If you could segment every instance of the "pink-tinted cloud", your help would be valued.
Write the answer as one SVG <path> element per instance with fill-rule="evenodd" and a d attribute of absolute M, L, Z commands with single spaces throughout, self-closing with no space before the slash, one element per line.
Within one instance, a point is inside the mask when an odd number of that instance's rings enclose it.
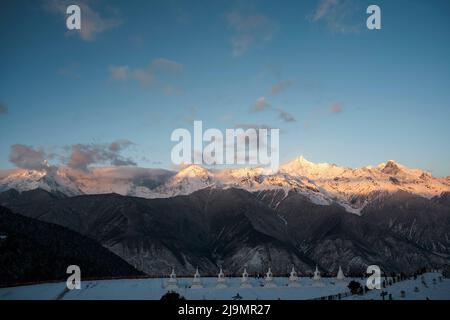
<path fill-rule="evenodd" d="M 261 97 L 257 99 L 255 103 L 251 109 L 252 112 L 260 112 L 265 110 L 269 108 L 270 108 L 270 104 L 268 103 L 266 98 L 265 97 Z"/>
<path fill-rule="evenodd" d="M 314 22 L 324 22 L 330 31 L 343 34 L 356 33 L 360 31 L 360 24 L 354 23 L 353 18 L 357 15 L 359 3 L 352 0 L 320 0 L 317 7 L 310 17 L 310 20 Z"/>
<path fill-rule="evenodd" d="M 276 110 L 278 113 L 279 118 L 285 122 L 296 122 L 296 120 L 294 116 L 286 111 L 280 108 L 277 108 Z"/>
<path fill-rule="evenodd" d="M 231 38 L 232 52 L 232 56 L 237 57 L 241 56 L 251 49 L 254 45 L 260 45 L 270 41 L 278 29 L 277 24 L 266 16 L 258 13 L 247 13 L 236 10 L 237 11 L 230 12 L 227 16 L 227 20 L 229 27 L 233 30 L 233 34 Z"/>
<path fill-rule="evenodd" d="M 331 105 L 329 111 L 334 114 L 339 114 L 343 112 L 343 106 L 339 103 L 333 103 L 335 104 Z"/>
<path fill-rule="evenodd" d="M 110 164 L 114 166 L 134 166 L 137 164 L 130 158 L 123 157 L 120 153 L 122 151 L 132 144 L 132 142 L 125 140 L 118 140 L 108 144 L 77 144 L 70 146 L 70 155 L 67 164 L 71 168 L 84 171 L 88 171 L 88 166 L 95 164 Z"/>
<path fill-rule="evenodd" d="M 30 146 L 19 144 L 15 144 L 10 147 L 10 152 L 9 161 L 15 165 L 20 168 L 34 170 L 42 170 L 48 168 L 47 155 L 44 150 L 40 149 L 37 150 Z"/>
<path fill-rule="evenodd" d="M 272 86 L 271 91 L 272 95 L 276 95 L 280 93 L 288 88 L 292 85 L 292 81 L 288 80 L 284 80 L 282 81 L 281 81 Z"/>

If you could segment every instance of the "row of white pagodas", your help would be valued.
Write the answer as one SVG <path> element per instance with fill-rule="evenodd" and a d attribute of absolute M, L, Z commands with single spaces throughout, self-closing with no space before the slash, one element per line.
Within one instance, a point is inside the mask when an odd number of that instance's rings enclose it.
<path fill-rule="evenodd" d="M 202 285 L 201 277 L 199 272 L 198 267 L 197 267 L 190 288 L 193 289 L 198 289 L 203 288 L 203 283 Z M 178 289 L 178 283 L 174 269 L 172 267 L 172 271 L 167 282 L 166 289 Z M 220 272 L 219 272 L 217 281 L 216 288 L 226 288 L 227 286 L 224 274 L 222 268 L 220 268 Z"/>
<path fill-rule="evenodd" d="M 264 288 L 271 288 L 278 287 L 274 281 L 272 272 L 270 266 L 268 270 L 264 279 Z M 293 265 L 288 281 L 289 279 L 288 286 L 291 287 L 300 287 L 299 278 Z M 198 268 L 197 268 L 192 281 L 190 288 L 195 289 L 203 288 L 203 286 Z M 178 289 L 178 284 L 175 272 L 172 267 L 172 271 L 168 280 L 166 288 L 169 289 Z M 242 288 L 251 288 L 252 286 L 246 269 L 245 267 L 241 277 L 240 286 Z M 227 288 L 228 286 L 222 269 L 221 267 L 217 279 L 216 288 Z M 313 281 L 312 285 L 318 287 L 324 286 L 320 272 L 316 266 L 313 277 Z M 336 280 L 341 282 L 345 280 L 345 277 L 341 267 L 339 265 L 339 269 L 336 278 Z"/>

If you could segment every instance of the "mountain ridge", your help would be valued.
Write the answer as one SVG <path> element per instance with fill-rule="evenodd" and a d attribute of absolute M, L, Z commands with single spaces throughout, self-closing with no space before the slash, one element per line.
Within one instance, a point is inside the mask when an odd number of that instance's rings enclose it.
<path fill-rule="evenodd" d="M 267 174 L 265 169 L 260 167 L 224 169 L 208 169 L 198 165 L 189 165 L 176 172 L 159 169 L 149 169 L 129 167 L 118 167 L 92 168 L 90 172 L 81 172 L 66 167 L 52 168 L 47 171 L 18 170 L 0 179 L 0 192 L 10 189 L 25 191 L 40 188 L 52 192 L 60 192 L 68 196 L 87 194 L 117 193 L 123 195 L 147 198 L 165 198 L 190 194 L 198 190 L 211 187 L 223 189 L 230 188 L 240 188 L 251 192 L 267 190 L 283 190 L 286 194 L 292 190 L 305 195 L 312 201 L 318 204 L 327 205 L 337 202 L 351 213 L 360 214 L 364 207 L 379 196 L 400 191 L 406 191 L 430 199 L 450 190 L 450 177 L 439 178 L 424 170 L 409 168 L 391 160 L 374 167 L 370 166 L 354 169 L 326 163 L 313 163 L 301 156 L 281 166 L 277 174 Z"/>
<path fill-rule="evenodd" d="M 450 261 L 450 208 L 447 195 L 429 200 L 406 192 L 398 192 L 375 201 L 365 208 L 361 216 L 350 213 L 336 203 L 326 206 L 313 203 L 304 195 L 291 190 L 287 195 L 281 190 L 251 192 L 241 189 L 231 188 L 225 189 L 207 188 L 189 194 L 167 198 L 149 199 L 111 194 L 66 197 L 52 194 L 40 189 L 20 193 L 15 191 L 0 193 L 0 204 L 28 217 L 61 225 L 95 240 L 143 272 L 156 276 L 167 275 L 173 266 L 181 274 L 192 274 L 197 266 L 205 273 L 215 275 L 220 265 L 230 273 L 239 274 L 245 264 L 249 271 L 262 273 L 270 265 L 275 272 L 288 273 L 292 264 L 305 273 L 311 273 L 317 264 L 322 271 L 334 272 L 341 264 L 345 272 L 362 273 L 369 264 L 377 264 L 387 271 L 413 272 L 423 267 L 438 267 Z"/>

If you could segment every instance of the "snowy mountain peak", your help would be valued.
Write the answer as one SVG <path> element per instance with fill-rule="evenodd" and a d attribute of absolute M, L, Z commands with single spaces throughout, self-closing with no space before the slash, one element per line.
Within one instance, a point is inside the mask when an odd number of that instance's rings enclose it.
<path fill-rule="evenodd" d="M 307 160 L 302 156 L 295 159 L 280 167 L 280 171 L 294 176 L 320 177 L 324 178 L 341 174 L 347 169 L 345 168 L 336 166 L 335 164 L 323 163 L 314 163 Z"/>
<path fill-rule="evenodd" d="M 317 165 L 314 163 L 309 161 L 302 155 L 298 157 L 291 161 L 291 163 L 296 163 L 297 165 L 306 166 L 310 166 Z"/>
<path fill-rule="evenodd" d="M 0 181 L 0 191 L 4 191 L 10 189 L 14 189 L 20 191 L 27 191 L 40 188 L 50 192 L 60 192 L 69 196 L 78 195 L 82 193 L 78 188 L 67 176 L 63 171 L 55 168 L 48 168 L 50 169 L 41 171 L 35 170 L 19 170 L 9 175 Z"/>
<path fill-rule="evenodd" d="M 379 167 L 383 173 L 388 174 L 394 175 L 398 174 L 401 170 L 400 166 L 397 162 L 393 160 L 389 160 L 387 163 L 383 164 L 382 163 Z"/>
<path fill-rule="evenodd" d="M 178 172 L 175 177 L 180 178 L 189 178 L 208 177 L 212 174 L 206 169 L 198 165 L 192 164 L 194 165 L 191 165 L 187 166 Z"/>
<path fill-rule="evenodd" d="M 325 163 L 317 164 L 307 160 L 303 155 L 299 157 L 298 157 L 286 164 L 286 166 L 290 166 L 305 167 L 314 167 L 320 165 L 328 165 L 328 163 Z"/>

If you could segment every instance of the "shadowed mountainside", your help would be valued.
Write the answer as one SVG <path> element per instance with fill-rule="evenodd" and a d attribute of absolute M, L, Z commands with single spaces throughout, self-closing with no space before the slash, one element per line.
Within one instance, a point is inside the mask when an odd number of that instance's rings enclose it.
<path fill-rule="evenodd" d="M 13 213 L 8 208 L 0 207 L 0 285 L 47 280 L 64 280 L 69 276 L 66 272 L 68 265 L 79 265 L 82 277 L 115 277 L 144 275 L 119 257 L 100 245 L 95 241 L 63 227 L 29 218 Z"/>
<path fill-rule="evenodd" d="M 323 270 L 334 272 L 341 264 L 346 272 L 361 272 L 368 264 L 377 264 L 388 271 L 412 272 L 421 267 L 441 265 L 448 261 L 449 248 L 450 210 L 440 197 L 430 200 L 402 192 L 381 198 L 366 208 L 362 216 L 351 214 L 337 204 L 327 206 L 315 204 L 303 195 L 292 191 L 286 194 L 282 191 L 267 191 L 252 193 L 239 189 L 215 189 L 207 188 L 188 195 L 164 199 L 145 199 L 111 194 L 70 197 L 50 193 L 39 189 L 21 193 L 11 190 L 0 194 L 0 204 L 11 208 L 16 212 L 36 219 L 61 225 L 94 239 L 127 261 L 138 269 L 153 275 L 167 275 L 173 265 L 181 273 L 190 274 L 198 266 L 203 273 L 216 274 L 218 267 L 222 266 L 230 273 L 239 273 L 246 263 L 250 271 L 261 273 L 270 265 L 275 272 L 286 273 L 293 264 L 303 272 L 311 272 L 316 264 Z"/>

